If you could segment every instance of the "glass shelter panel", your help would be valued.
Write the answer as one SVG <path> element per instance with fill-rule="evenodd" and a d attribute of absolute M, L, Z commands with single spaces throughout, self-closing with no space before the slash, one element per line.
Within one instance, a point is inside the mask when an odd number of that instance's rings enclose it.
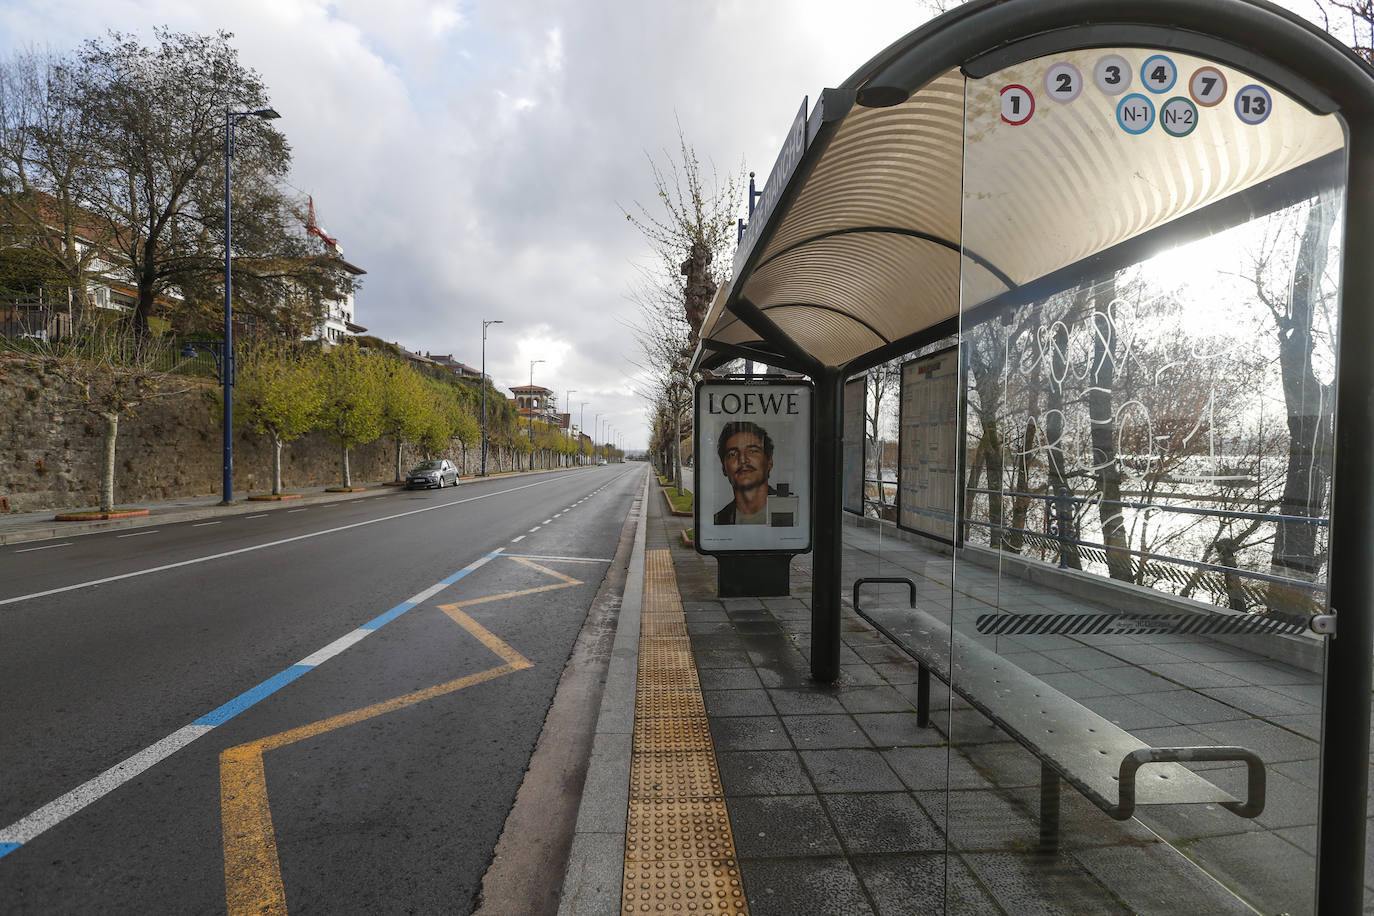
<path fill-rule="evenodd" d="M 1325 607 L 1334 359 L 1345 166 L 1344 133 L 1336 116 L 1317 116 L 1278 89 L 1228 66 L 1168 50 L 1103 47 L 1032 60 L 966 83 L 960 351 L 963 399 L 963 507 L 947 619 L 927 626 L 948 650 L 950 774 L 947 811 L 950 850 L 1009 912 L 1045 905 L 1085 912 L 1309 912 L 1313 910 L 1323 646 L 1306 622 Z"/>

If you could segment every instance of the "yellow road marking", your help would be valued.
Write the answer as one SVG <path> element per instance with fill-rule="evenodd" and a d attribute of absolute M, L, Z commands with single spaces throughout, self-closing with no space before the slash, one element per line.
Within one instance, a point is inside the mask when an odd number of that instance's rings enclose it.
<path fill-rule="evenodd" d="M 583 582 L 519 558 L 509 558 L 561 580 L 559 584 L 513 591 L 440 606 L 441 610 L 505 662 L 496 667 L 227 749 L 220 754 L 222 823 L 227 909 L 231 916 L 242 914 L 285 914 L 287 910 L 267 788 L 263 755 L 268 751 L 364 721 L 533 666 L 529 660 L 464 612 L 462 608 L 493 601 L 570 587 Z"/>

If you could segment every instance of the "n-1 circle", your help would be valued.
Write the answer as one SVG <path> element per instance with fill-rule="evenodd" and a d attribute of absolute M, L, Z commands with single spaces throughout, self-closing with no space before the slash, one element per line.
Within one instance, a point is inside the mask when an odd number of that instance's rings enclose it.
<path fill-rule="evenodd" d="M 1110 54 L 1099 59 L 1094 66 L 1094 81 L 1100 91 L 1111 96 L 1118 95 L 1128 89 L 1132 81 L 1132 66 L 1126 58 L 1118 54 Z"/>
<path fill-rule="evenodd" d="M 1206 107 L 1212 107 L 1223 101 L 1227 93 L 1227 82 L 1225 76 L 1218 68 L 1211 66 L 1204 66 L 1195 71 L 1189 81 L 1189 91 L 1192 98 L 1197 104 Z"/>
<path fill-rule="evenodd" d="M 1150 91 L 1157 94 L 1165 92 L 1172 88 L 1177 78 L 1177 67 L 1171 59 L 1164 55 L 1153 55 L 1144 62 L 1141 69 L 1142 84 Z"/>
<path fill-rule="evenodd" d="M 1028 88 L 1019 84 L 1010 84 L 1000 89 L 1001 105 L 1001 116 L 1004 121 L 1015 126 L 1023 125 L 1033 116 L 1035 109 L 1035 103 L 1034 96 Z"/>
<path fill-rule="evenodd" d="M 1083 83 L 1081 74 L 1076 66 L 1068 62 L 1060 62 L 1051 66 L 1046 72 L 1044 79 L 1044 88 L 1048 97 L 1058 102 L 1067 103 L 1077 99 L 1081 92 Z"/>
<path fill-rule="evenodd" d="M 1198 111 L 1191 100 L 1182 96 L 1175 96 L 1166 101 L 1161 107 L 1159 116 L 1161 127 L 1170 136 L 1179 138 L 1188 136 L 1196 129 L 1198 122 Z"/>
<path fill-rule="evenodd" d="M 1249 125 L 1258 125 L 1267 119 L 1272 111 L 1273 103 L 1270 93 L 1263 87 L 1255 84 L 1250 84 L 1237 91 L 1235 103 L 1235 111 L 1238 118 L 1243 122 Z"/>
<path fill-rule="evenodd" d="M 1132 93 L 1122 98 L 1117 107 L 1116 112 L 1119 126 L 1128 133 L 1135 135 L 1143 134 L 1153 125 L 1155 118 L 1155 110 L 1153 102 L 1147 97 L 1138 93 Z"/>

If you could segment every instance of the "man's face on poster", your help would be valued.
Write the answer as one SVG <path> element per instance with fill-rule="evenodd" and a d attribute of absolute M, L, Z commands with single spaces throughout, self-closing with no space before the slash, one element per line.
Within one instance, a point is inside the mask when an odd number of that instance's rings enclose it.
<path fill-rule="evenodd" d="M 750 431 L 739 431 L 726 440 L 722 465 L 722 472 L 736 491 L 747 491 L 766 484 L 773 464 L 772 459 L 766 455 L 762 439 Z"/>

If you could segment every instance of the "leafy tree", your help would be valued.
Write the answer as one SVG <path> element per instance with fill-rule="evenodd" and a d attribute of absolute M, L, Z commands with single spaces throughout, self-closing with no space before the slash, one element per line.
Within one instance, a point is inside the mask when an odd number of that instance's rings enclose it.
<path fill-rule="evenodd" d="M 403 444 L 421 439 L 436 417 L 442 417 L 429 387 L 422 376 L 408 365 L 396 360 L 387 360 L 382 376 L 381 420 L 383 432 L 395 440 L 395 483 L 401 483 L 403 471 L 402 464 Z"/>
<path fill-rule="evenodd" d="M 0 286 L 7 294 L 38 299 L 63 307 L 78 323 L 89 307 L 88 282 L 101 278 L 104 262 L 100 259 L 111 238 L 110 230 L 81 206 L 82 193 L 77 179 L 93 152 L 91 127 L 86 113 L 66 103 L 74 93 L 70 65 L 52 54 L 27 51 L 0 63 L 0 229 L 8 257 L 0 267 Z"/>
<path fill-rule="evenodd" d="M 235 403 L 235 422 L 256 432 L 268 435 L 273 445 L 272 474 L 272 495 L 281 495 L 281 454 L 284 443 L 296 439 L 314 428 L 323 402 L 320 357 L 309 351 L 294 350 L 280 344 L 257 343 L 239 355 L 241 369 L 237 381 Z"/>
<path fill-rule="evenodd" d="M 350 343 L 346 343 L 323 354 L 321 379 L 323 392 L 319 428 L 341 445 L 342 486 L 352 487 L 349 459 L 350 449 L 375 440 L 383 433 L 383 394 L 385 386 L 385 369 L 380 358 Z"/>
<path fill-rule="evenodd" d="M 184 295 L 191 313 L 222 299 L 223 194 L 226 111 L 264 110 L 270 101 L 260 75 L 241 64 L 227 32 L 199 36 L 160 29 L 151 49 L 118 32 L 86 42 L 72 66 L 58 103 L 81 116 L 88 129 L 90 152 L 76 166 L 75 180 L 87 205 L 111 230 L 110 246 L 131 274 L 137 295 L 131 319 L 136 332 L 145 336 L 157 298 Z M 283 135 L 261 118 L 239 120 L 233 131 L 234 222 L 235 290 L 248 301 L 290 301 L 290 292 L 340 298 L 352 279 L 322 258 L 314 257 L 303 233 L 292 230 L 303 222 L 276 186 L 288 173 L 291 152 Z"/>

